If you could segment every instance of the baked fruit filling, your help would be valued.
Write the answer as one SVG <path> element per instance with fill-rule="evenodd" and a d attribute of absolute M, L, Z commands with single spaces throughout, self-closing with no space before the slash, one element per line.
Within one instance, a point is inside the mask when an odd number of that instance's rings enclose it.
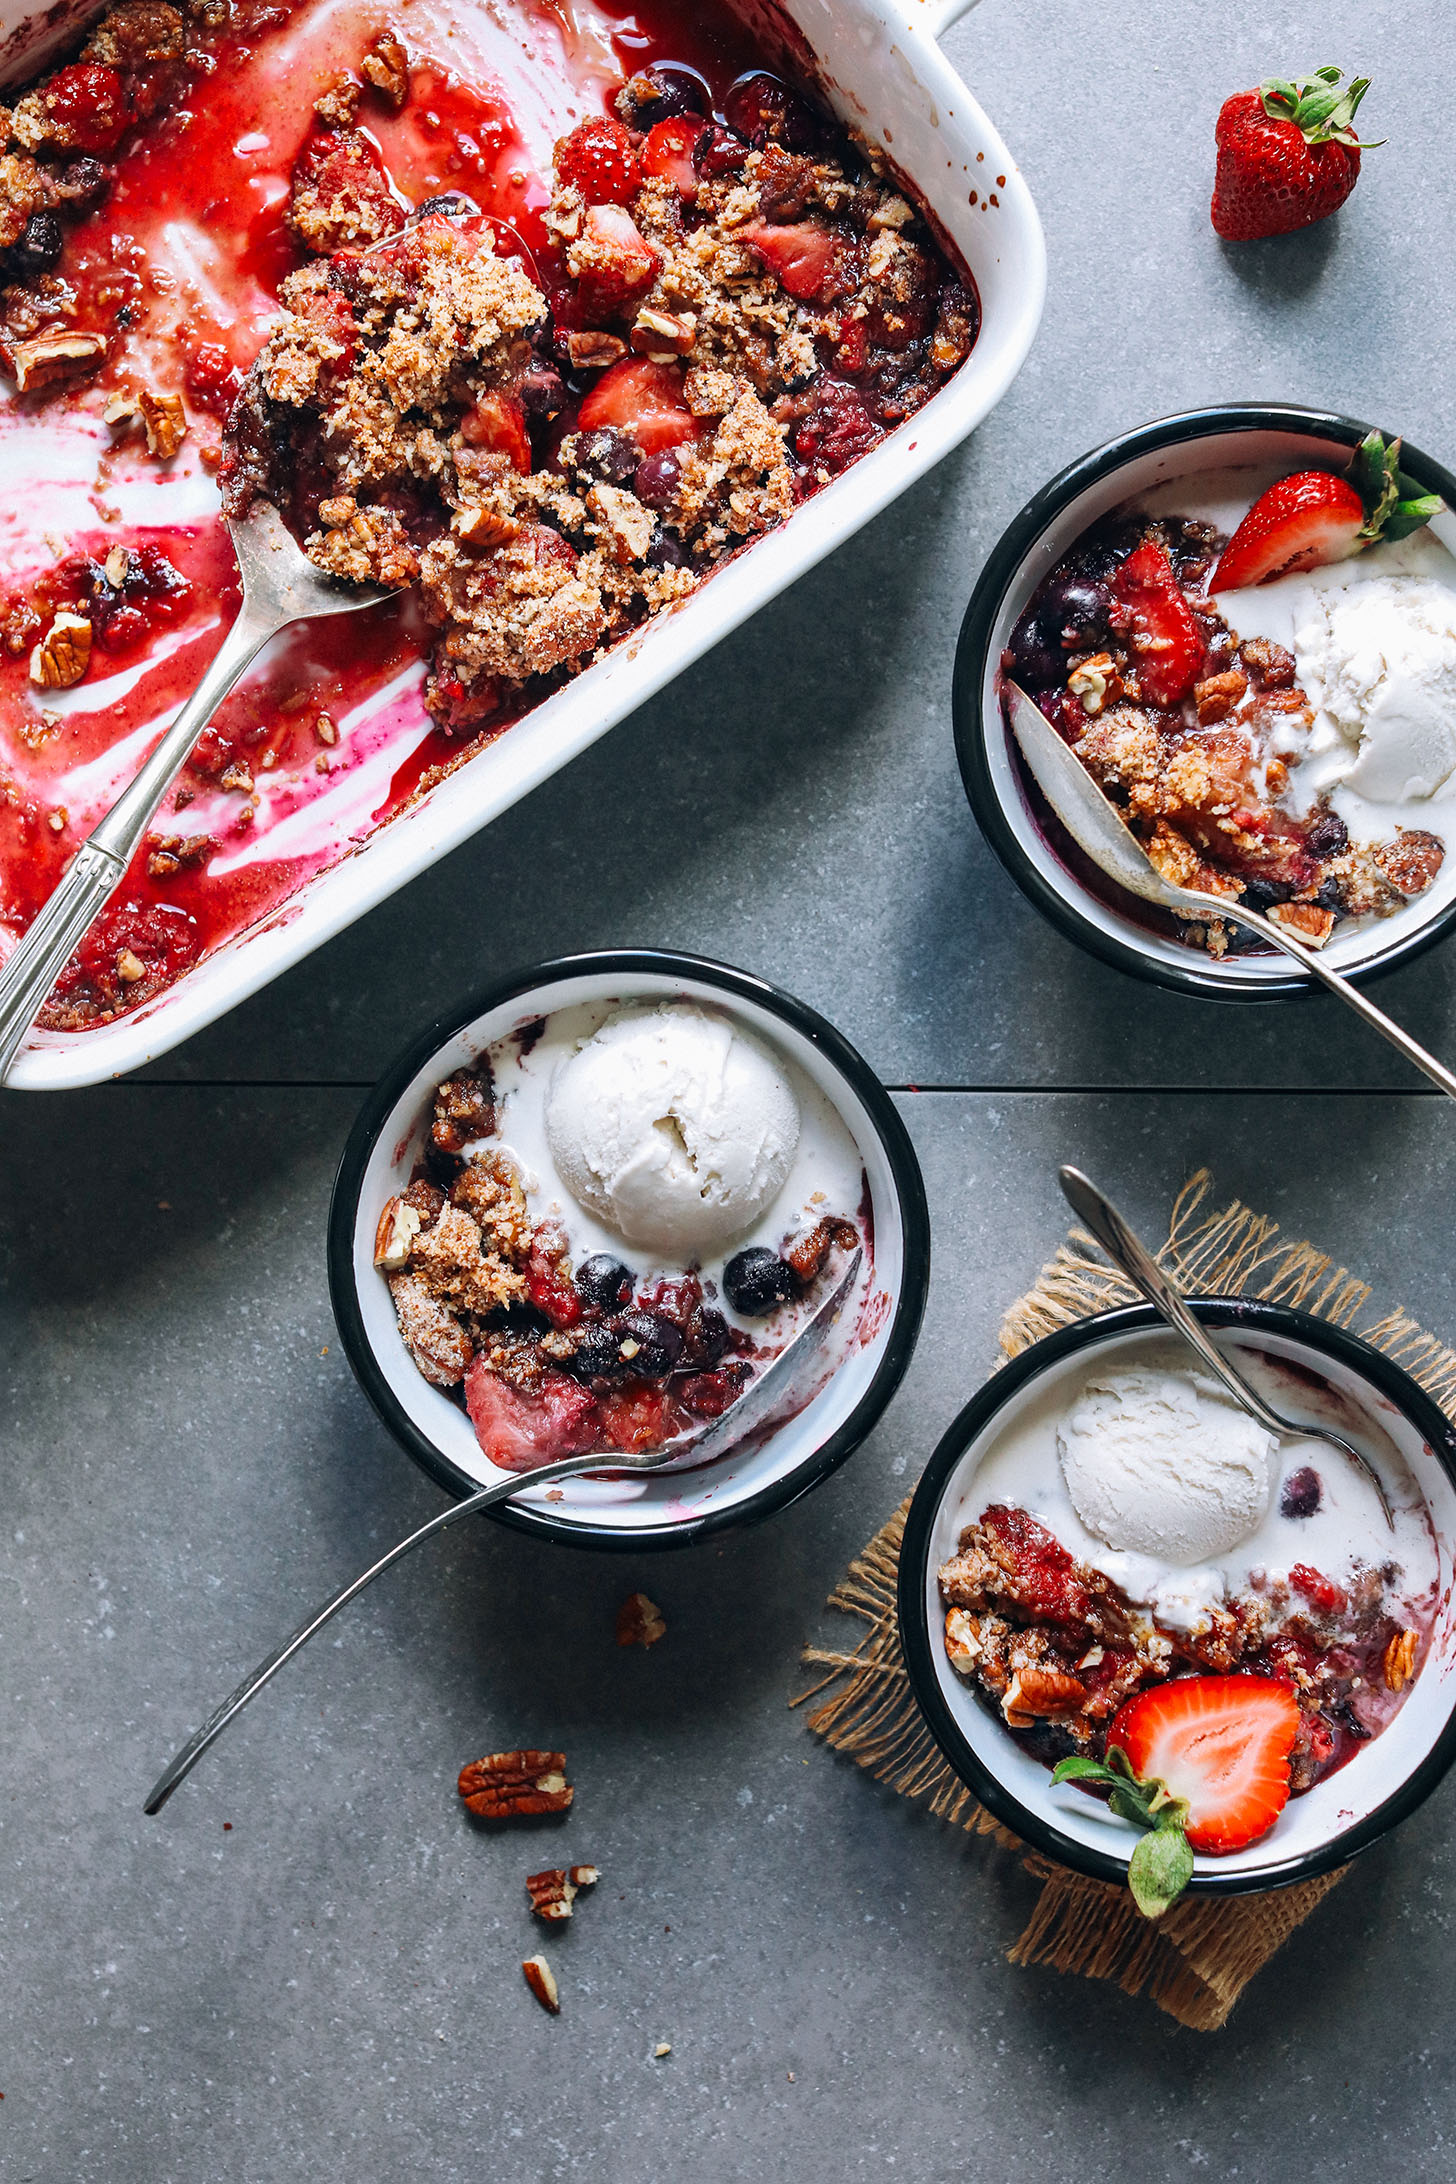
<path fill-rule="evenodd" d="M 979 325 L 974 293 L 941 254 L 907 197 L 805 97 L 764 72 L 737 83 L 714 118 L 688 78 L 647 73 L 623 87 L 616 117 L 592 116 L 556 144 L 553 194 L 537 251 L 461 197 L 408 210 L 397 201 L 368 137 L 331 114 L 300 152 L 287 221 L 312 258 L 282 284 L 286 314 L 265 345 L 228 427 L 223 494 L 235 516 L 260 492 L 283 507 L 313 560 L 344 579 L 416 586 L 436 639 L 426 703 L 442 728 L 465 735 L 516 711 L 650 614 L 683 599 L 724 556 L 773 526 L 927 400 L 969 354 Z"/>
<path fill-rule="evenodd" d="M 407 1188 L 387 1203 L 378 1223 L 374 1260 L 388 1284 L 403 1342 L 424 1378 L 463 1401 L 484 1455 L 502 1470 L 528 1471 L 556 1458 L 598 1450 L 642 1454 L 723 1415 L 790 1338 L 779 1309 L 817 1296 L 825 1280 L 861 1242 L 855 1222 L 830 1212 L 800 1227 L 777 1252 L 756 1245 L 738 1251 L 723 1265 L 721 1290 L 696 1267 L 636 1269 L 607 1251 L 575 1258 L 568 1223 L 557 1212 L 532 1220 L 520 1166 L 500 1139 L 498 1101 L 485 1060 L 441 1083 L 435 1092 L 426 1148 Z M 745 1320 L 763 1322 L 757 1335 L 741 1324 Z"/>
<path fill-rule="evenodd" d="M 1443 840 L 1425 829 L 1395 826 L 1387 839 L 1359 844 L 1323 795 L 1299 807 L 1297 767 L 1315 712 L 1289 649 L 1262 636 L 1240 637 L 1208 587 L 1229 540 L 1211 524 L 1172 517 L 1114 516 L 1090 530 L 1042 583 L 1016 625 L 1003 664 L 1046 714 L 1126 819 L 1164 878 L 1260 909 L 1308 944 L 1322 947 L 1342 919 L 1389 915 L 1431 886 L 1445 859 Z M 1178 914 L 1177 937 L 1214 955 L 1265 944 L 1217 914 Z"/>
<path fill-rule="evenodd" d="M 1163 1626 L 1103 1573 L 1075 1560 L 1048 1528 L 1019 1506 L 995 1505 L 960 1533 L 957 1553 L 939 1568 L 946 1654 L 953 1667 L 980 1691 L 1026 1748 L 1050 1765 L 1076 1754 L 1103 1759 L 1113 1718 L 1135 1697 L 1184 1678 L 1217 1676 L 1270 1678 L 1289 1687 L 1299 1711 L 1289 1759 L 1289 1794 L 1307 1792 L 1385 1727 L 1400 1708 L 1424 1650 L 1423 1635 L 1391 1612 L 1395 1568 L 1367 1567 L 1344 1587 L 1302 1562 L 1211 1607 L 1188 1629 Z"/>
<path fill-rule="evenodd" d="M 5 458 L 41 481 L 66 470 L 64 529 L 44 532 L 29 502 L 0 527 L 0 952 L 25 930 L 124 779 L 123 768 L 199 678 L 238 595 L 214 478 L 234 511 L 272 493 L 321 567 L 401 589 L 386 607 L 282 640 L 219 712 L 125 879 L 58 983 L 42 1022 L 82 1030 L 147 1004 L 219 945 L 266 918 L 543 697 L 695 586 L 910 418 L 968 356 L 980 327 L 976 293 L 882 158 L 781 75 L 728 8 L 582 6 L 567 20 L 544 0 L 513 0 L 467 62 L 421 5 L 373 15 L 360 1 L 126 0 L 0 108 L 0 368 L 21 396 L 4 418 Z M 538 140 L 543 116 L 576 117 L 543 174 L 508 101 L 519 94 Z"/>

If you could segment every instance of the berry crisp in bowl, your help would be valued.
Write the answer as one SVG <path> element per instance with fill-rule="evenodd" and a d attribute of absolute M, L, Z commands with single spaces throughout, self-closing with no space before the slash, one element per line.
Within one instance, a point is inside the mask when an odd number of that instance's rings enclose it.
<path fill-rule="evenodd" d="M 1041 305 L 1041 233 L 1010 158 L 921 32 L 908 78 L 876 68 L 877 44 L 904 40 L 877 0 L 859 0 L 807 37 L 792 12 L 588 0 L 565 15 L 541 1 L 400 0 L 383 18 L 360 0 L 303 0 L 291 9 L 119 0 L 58 53 L 13 47 L 0 180 L 0 365 L 17 394 L 0 416 L 0 453 L 16 490 L 0 513 L 0 753 L 14 789 L 0 818 L 0 953 L 14 941 L 215 649 L 238 600 L 223 515 L 273 497 L 314 559 L 339 577 L 402 586 L 398 599 L 348 622 L 319 622 L 280 638 L 218 713 L 120 889 L 64 973 L 11 1081 L 54 1086 L 116 1073 L 175 1043 L 502 811 L 864 520 L 975 424 L 1019 368 Z"/>
<path fill-rule="evenodd" d="M 1095 1878 L 1131 1881 L 1141 1907 L 1155 1916 L 1184 1889 L 1221 1895 L 1265 1889 L 1333 1869 L 1416 1809 L 1456 1758 L 1456 1628 L 1450 1587 L 1456 1520 L 1456 1429 L 1398 1365 L 1344 1329 L 1278 1305 L 1207 1298 L 1192 1308 L 1266 1396 L 1295 1418 L 1335 1426 L 1370 1458 L 1379 1487 L 1315 1433 L 1275 1440 L 1205 1375 L 1148 1306 L 1098 1313 L 1036 1343 L 996 1374 L 947 1431 L 915 1493 L 900 1563 L 899 1620 L 911 1682 L 940 1749 L 989 1810 L 1033 1846 Z"/>
<path fill-rule="evenodd" d="M 822 1019 L 767 984 L 694 957 L 630 951 L 563 960 L 505 982 L 428 1032 L 371 1094 L 347 1145 L 330 1213 L 330 1278 L 336 1316 L 352 1366 L 390 1430 L 433 1477 L 457 1496 L 497 1474 L 601 1450 L 602 1471 L 524 1495 L 501 1512 L 510 1521 L 583 1544 L 677 1545 L 707 1530 L 771 1513 L 815 1484 L 857 1447 L 890 1399 L 914 1347 L 928 1276 L 928 1228 L 920 1173 L 902 1125 L 870 1069 Z M 726 1414 L 828 1298 L 849 1284 L 811 1384 L 796 1385 L 779 1415 L 718 1457 L 683 1456 L 647 1477 L 612 1472 L 612 1453 L 645 1453 Z"/>
<path fill-rule="evenodd" d="M 963 625 L 955 672 L 955 736 L 968 798 L 995 851 L 1032 900 L 1071 937 L 1114 964 L 1174 988 L 1227 999 L 1266 999 L 1309 990 L 1310 978 L 1229 917 L 1170 914 L 1127 897 L 1072 843 L 1028 776 L 1003 713 L 1006 680 L 1022 685 L 1124 815 L 1162 876 L 1256 908 L 1354 976 L 1392 967 L 1446 933 L 1456 909 L 1456 557 L 1455 480 L 1420 453 L 1354 420 L 1289 407 L 1231 404 L 1159 421 L 1096 450 L 1054 479 L 1006 532 L 980 577 Z"/>

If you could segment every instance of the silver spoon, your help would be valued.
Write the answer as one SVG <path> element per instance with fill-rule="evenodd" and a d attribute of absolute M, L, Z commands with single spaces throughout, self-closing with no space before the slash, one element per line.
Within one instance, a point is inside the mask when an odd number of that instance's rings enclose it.
<path fill-rule="evenodd" d="M 407 1536 L 319 1609 L 227 1696 L 171 1761 L 149 1793 L 143 1812 L 155 1816 L 211 1743 L 262 1688 L 329 1620 L 382 1574 L 428 1538 L 481 1511 L 550 1482 L 592 1472 L 653 1472 L 689 1453 L 698 1459 L 721 1454 L 810 1397 L 815 1366 L 858 1276 L 864 1254 L 857 1248 L 840 1280 L 803 1327 L 737 1401 L 716 1420 L 678 1436 L 658 1450 L 636 1455 L 599 1451 L 546 1464 L 526 1474 L 508 1474 L 449 1507 Z"/>
<path fill-rule="evenodd" d="M 1086 1175 L 1071 1165 L 1058 1170 L 1063 1195 L 1111 1259 L 1168 1324 L 1192 1348 L 1240 1406 L 1280 1440 L 1290 1436 L 1320 1439 L 1330 1444 L 1356 1466 L 1375 1491 L 1389 1527 L 1394 1531 L 1394 1518 L 1383 1482 L 1368 1459 L 1346 1439 L 1325 1425 L 1313 1426 L 1291 1420 L 1272 1408 L 1216 1346 L 1179 1291 L 1114 1206 Z"/>
<path fill-rule="evenodd" d="M 1247 927 L 1295 959 L 1447 1094 L 1456 1099 L 1456 1077 L 1315 951 L 1274 922 L 1236 900 L 1167 882 L 1157 871 L 1118 810 L 1028 694 L 1009 678 L 1004 685 L 1010 704 L 1011 725 L 1025 761 L 1044 797 L 1074 840 L 1108 877 L 1131 893 L 1170 910 L 1204 909 Z"/>
<path fill-rule="evenodd" d="M 201 681 L 132 780 L 78 850 L 50 897 L 0 970 L 0 1084 L 75 947 L 121 881 L 158 808 L 212 716 L 258 653 L 282 630 L 298 622 L 367 608 L 395 595 L 380 587 L 347 585 L 326 575 L 306 557 L 271 504 L 259 499 L 245 517 L 228 524 L 242 579 L 242 604 L 237 617 Z"/>

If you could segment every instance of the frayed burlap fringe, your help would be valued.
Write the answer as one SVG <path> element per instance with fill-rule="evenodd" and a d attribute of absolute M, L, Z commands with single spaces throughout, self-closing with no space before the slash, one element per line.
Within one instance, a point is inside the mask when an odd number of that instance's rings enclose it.
<path fill-rule="evenodd" d="M 1021 1854 L 1026 1870 L 1043 1883 L 1035 1913 L 1010 1953 L 1011 1961 L 1115 1981 L 1129 1995 L 1143 1992 L 1186 2027 L 1211 2031 L 1223 2025 L 1241 1991 L 1342 1877 L 1341 1873 L 1251 1898 L 1186 1900 L 1154 1925 L 1140 1918 L 1126 1889 L 1081 1877 L 1032 1852 L 982 1808 L 941 1755 L 913 1698 L 900 1649 L 896 1611 L 896 1579 L 908 1498 L 846 1571 L 827 1603 L 868 1626 L 852 1651 L 806 1647 L 804 1661 L 825 1671 L 793 1704 L 826 1694 L 808 1725 L 865 1770 L 952 1824 Z M 1307 1242 L 1279 1242 L 1277 1224 L 1235 1201 L 1220 1213 L 1203 1213 L 1212 1178 L 1207 1170 L 1194 1174 L 1178 1196 L 1159 1261 L 1192 1293 L 1252 1296 L 1293 1306 L 1351 1328 L 1369 1305 L 1370 1287 Z M 1006 1358 L 1079 1317 L 1135 1300 L 1135 1293 L 1118 1272 L 1096 1257 L 1093 1239 L 1074 1229 L 1030 1290 L 1009 1307 L 998 1340 Z M 1405 1368 L 1450 1415 L 1456 1416 L 1456 1355 L 1397 1309 L 1358 1330 Z"/>

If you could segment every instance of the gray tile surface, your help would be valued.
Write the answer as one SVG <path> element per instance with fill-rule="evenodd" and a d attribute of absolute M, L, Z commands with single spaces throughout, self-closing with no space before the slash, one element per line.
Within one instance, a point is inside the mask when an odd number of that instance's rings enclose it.
<path fill-rule="evenodd" d="M 373 1419 L 343 1364 L 323 1293 L 320 1246 L 331 1170 L 356 1101 L 347 1091 L 120 1087 L 62 1100 L 0 1102 L 13 1181 L 0 1289 L 4 1318 L 6 1797 L 0 1808 L 0 1903 L 10 1980 L 0 2174 L 50 2184 L 519 2177 L 998 2176 L 1018 2184 L 1211 2173 L 1273 2176 L 1295 2152 L 1320 2175 L 1448 2176 L 1450 1787 L 1359 1869 L 1253 1989 L 1218 2039 L 1181 2034 L 1148 2005 L 1003 1962 L 1032 1898 L 1023 1876 L 877 1789 L 814 1743 L 788 1708 L 798 1651 L 843 1563 L 893 1506 L 992 1357 L 998 1316 L 1060 1236 L 1054 1162 L 1084 1161 L 1152 1231 L 1187 1170 L 1213 1155 L 1220 1184 L 1317 1237 L 1439 1328 L 1456 1324 L 1445 1249 L 1415 1239 L 1453 1185 L 1450 1126 L 1435 1099 L 923 1095 L 902 1098 L 935 1209 L 936 1278 L 924 1338 L 905 1386 L 875 1436 L 833 1481 L 772 1524 L 676 1555 L 604 1557 L 551 1548 L 488 1525 L 438 1543 L 369 1594 L 221 1742 L 156 1822 L 139 1801 L 178 1738 L 311 1602 L 438 1503 Z M 460 1813 L 452 1779 L 465 1757 L 517 1741 L 563 1744 L 579 1796 L 568 1822 L 507 1837 L 479 1832 Z M 525 1993 L 517 1965 L 535 1945 L 523 1875 L 557 1859 L 597 1860 L 605 1878 L 550 1950 L 564 1987 L 563 2017 L 548 2023 Z M 648 1655 L 615 1648 L 614 1609 L 640 1583 L 664 1607 L 669 1636 Z M 1312 1140 L 1339 1146 L 1339 1162 L 1290 1158 Z"/>
<path fill-rule="evenodd" d="M 993 1356 L 995 1324 L 1063 1232 L 1054 1165 L 1076 1158 L 1152 1230 L 1193 1167 L 1326 1244 L 1439 1333 L 1456 1333 L 1448 1218 L 1456 1161 L 1447 1111 L 1326 1005 L 1219 1012 L 1129 984 L 1044 928 L 975 836 L 950 756 L 947 695 L 953 635 L 979 562 L 1017 506 L 1061 463 L 1114 430 L 1207 398 L 1264 394 L 1332 404 L 1400 426 L 1439 457 L 1455 449 L 1451 164 L 1441 102 L 1412 92 L 1451 73 L 1453 18 L 1423 4 L 985 1 L 948 47 L 1022 157 L 1047 223 L 1053 284 L 1042 339 L 1017 387 L 968 448 L 768 613 L 477 842 L 139 1083 L 44 1101 L 0 1096 L 0 1648 L 8 1716 L 0 1759 L 0 1917 L 7 1985 L 0 2170 L 7 2184 L 356 2184 L 356 2180 L 913 2177 L 1035 2184 L 1213 2176 L 1450 2177 L 1452 1787 L 1364 1862 L 1209 2039 L 1179 2032 L 1148 2004 L 1004 1963 L 1033 1898 L 1025 1877 L 885 1794 L 815 1744 L 786 1704 L 828 1585 L 902 1494 Z M 359 1093 L 433 1010 L 509 965 L 588 946 L 646 942 L 698 948 L 774 976 L 834 1017 L 894 1085 L 971 1088 L 902 1094 L 935 1209 L 935 1281 L 922 1346 L 887 1419 L 842 1473 L 771 1525 L 670 1557 L 603 1557 L 554 1550 L 488 1524 L 438 1543 L 369 1595 L 244 1718 L 155 1823 L 139 1800 L 178 1739 L 310 1603 L 439 1503 L 378 1426 L 348 1374 L 328 1311 L 321 1248 L 329 1181 Z M 1379 74 L 1369 124 L 1391 137 L 1336 226 L 1234 256 L 1206 228 L 1212 114 L 1224 90 L 1328 57 Z M 565 1828 L 491 1837 L 461 1816 L 452 1781 L 465 1757 L 531 1739 L 566 1745 L 579 1800 Z M 525 1872 L 560 1857 L 598 1860 L 604 1882 L 552 1944 L 565 2010 L 549 2023 L 524 1993 Z M 1434 1045 L 1456 1052 L 1448 950 L 1389 981 L 1382 996 Z M 614 1608 L 638 1584 L 663 1604 L 670 1633 L 650 1655 L 614 1647 Z"/>

